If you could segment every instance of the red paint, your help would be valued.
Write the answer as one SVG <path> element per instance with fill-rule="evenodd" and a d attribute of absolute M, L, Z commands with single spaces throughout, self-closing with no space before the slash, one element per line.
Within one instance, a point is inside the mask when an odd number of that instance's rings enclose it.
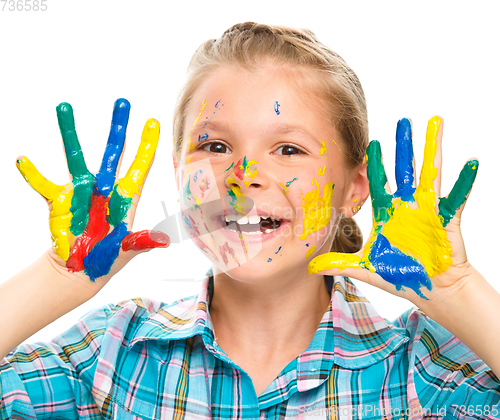
<path fill-rule="evenodd" d="M 84 270 L 84 266 L 83 261 L 93 247 L 109 233 L 110 226 L 107 220 L 107 214 L 109 198 L 99 195 L 92 194 L 91 199 L 91 203 L 89 213 L 89 221 L 83 233 L 77 240 L 71 252 L 66 264 L 67 268 L 72 272 Z"/>
<path fill-rule="evenodd" d="M 228 261 L 228 257 L 227 259 L 226 253 L 229 253 L 233 258 L 238 265 L 240 265 L 237 259 L 236 258 L 234 250 L 229 246 L 228 242 L 226 242 L 223 246 L 219 246 L 219 251 L 223 259 L 223 261 L 226 265 L 227 267 Z"/>
<path fill-rule="evenodd" d="M 133 250 L 134 251 L 139 251 L 161 247 L 166 247 L 170 245 L 170 238 L 165 233 L 157 231 L 143 230 L 135 233 L 131 233 L 124 238 L 122 242 L 122 250 L 125 251 Z"/>
<path fill-rule="evenodd" d="M 235 166 L 234 171 L 235 176 L 239 179 L 242 180 L 244 179 L 244 171 L 242 163 L 243 163 L 243 159 L 240 159 Z"/>

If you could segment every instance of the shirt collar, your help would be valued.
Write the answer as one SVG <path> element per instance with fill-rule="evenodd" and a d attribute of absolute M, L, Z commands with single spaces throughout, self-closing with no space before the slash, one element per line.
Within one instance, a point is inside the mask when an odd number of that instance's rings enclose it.
<path fill-rule="evenodd" d="M 339 276 L 325 276 L 325 282 L 331 294 L 331 301 L 309 346 L 297 359 L 297 387 L 300 392 L 317 386 L 327 378 L 333 364 L 349 369 L 360 369 L 384 360 L 391 353 L 408 339 L 403 330 L 397 329 L 380 316 L 371 304 L 348 278 Z M 147 316 L 136 332 L 128 347 L 132 347 L 137 342 L 147 340 L 173 340 L 186 339 L 195 335 L 201 335 L 205 346 L 214 353 L 214 332 L 208 310 L 213 292 L 213 275 L 210 269 L 201 285 L 201 289 L 199 294 L 164 305 L 157 311 Z M 215 351 L 221 355 L 226 355 L 222 352 Z"/>

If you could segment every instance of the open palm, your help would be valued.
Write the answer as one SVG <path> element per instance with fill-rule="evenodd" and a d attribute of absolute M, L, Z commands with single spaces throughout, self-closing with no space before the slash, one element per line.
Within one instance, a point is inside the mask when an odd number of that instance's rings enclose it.
<path fill-rule="evenodd" d="M 166 235 L 159 233 L 152 234 L 148 231 L 130 232 L 136 207 L 144 182 L 153 160 L 159 137 L 159 122 L 150 118 L 145 125 L 137 155 L 124 178 L 117 180 L 116 175 L 123 150 L 130 109 L 129 101 L 121 98 L 115 102 L 109 136 L 100 170 L 95 176 L 89 172 L 77 137 L 72 107 L 66 103 L 62 103 L 56 108 L 59 126 L 63 140 L 68 168 L 71 176 L 71 181 L 64 185 L 56 185 L 42 176 L 28 158 L 20 157 L 17 161 L 17 167 L 28 183 L 48 201 L 50 209 L 50 229 L 54 250 L 60 258 L 57 262 L 72 272 L 84 272 L 92 281 L 109 273 L 121 251 L 139 251 L 161 246 L 168 246 L 169 241 Z M 120 265 L 124 265 L 128 258 L 123 258 Z"/>
<path fill-rule="evenodd" d="M 411 122 L 407 119 L 401 119 L 398 124 L 396 138 L 396 173 L 397 189 L 394 195 L 390 193 L 382 160 L 380 144 L 374 140 L 367 148 L 367 171 L 373 210 L 373 227 L 369 240 L 358 254 L 329 253 L 321 255 L 312 260 L 309 265 L 310 274 L 332 269 L 331 274 L 341 273 L 367 282 L 397 295 L 411 299 L 429 299 L 433 288 L 442 290 L 450 287 L 464 276 L 461 272 L 467 261 L 459 226 L 460 215 L 475 178 L 478 167 L 478 160 L 468 160 L 450 194 L 439 199 L 440 185 L 442 122 L 439 117 L 433 117 L 429 122 L 420 182 L 415 186 Z"/>

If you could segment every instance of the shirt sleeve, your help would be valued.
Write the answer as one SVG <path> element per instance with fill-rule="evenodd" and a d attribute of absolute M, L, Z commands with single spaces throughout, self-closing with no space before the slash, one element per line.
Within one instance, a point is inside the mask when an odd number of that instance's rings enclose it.
<path fill-rule="evenodd" d="M 48 343 L 38 343 L 27 345 L 21 345 L 0 362 L 0 419 L 46 419 L 50 418 L 79 419 L 102 419 L 100 411 L 95 402 L 91 392 L 96 363 L 110 316 L 115 312 L 117 307 L 110 305 L 90 312 L 71 328 Z"/>
<path fill-rule="evenodd" d="M 411 344 L 409 348 L 410 369 L 413 368 L 409 375 L 413 379 L 416 392 L 423 409 L 441 418 L 474 419 L 500 419 L 500 381 L 488 366 L 473 352 L 457 338 L 444 328 L 414 307 L 399 319 L 400 326 L 406 328 L 411 337 Z"/>

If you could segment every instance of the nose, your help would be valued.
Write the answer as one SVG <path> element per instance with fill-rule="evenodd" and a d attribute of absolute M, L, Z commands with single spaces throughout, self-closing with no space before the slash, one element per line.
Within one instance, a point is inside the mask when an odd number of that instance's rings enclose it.
<path fill-rule="evenodd" d="M 233 165 L 232 170 L 225 179 L 226 186 L 231 190 L 234 186 L 240 189 L 255 187 L 264 187 L 263 178 L 258 172 L 257 164 L 260 162 L 254 160 L 250 160 L 245 157 L 240 159 Z"/>

